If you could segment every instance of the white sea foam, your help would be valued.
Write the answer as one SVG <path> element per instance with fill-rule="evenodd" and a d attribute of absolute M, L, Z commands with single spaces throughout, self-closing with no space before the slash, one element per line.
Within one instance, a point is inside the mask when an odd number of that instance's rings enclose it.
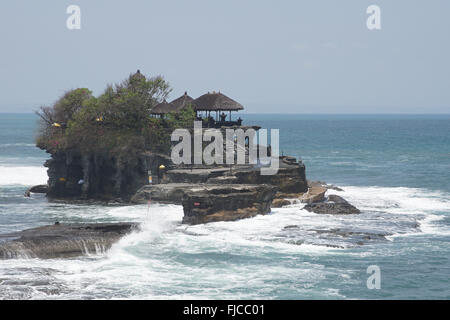
<path fill-rule="evenodd" d="M 36 145 L 35 144 L 23 143 L 9 143 L 5 144 L 0 144 L 0 148 L 3 147 L 17 147 L 15 146 L 22 147 L 32 147 L 36 148 Z"/>
<path fill-rule="evenodd" d="M 47 182 L 48 178 L 45 167 L 33 166 L 16 166 L 18 167 L 10 166 L 0 166 L 0 185 L 20 185 L 29 186 L 41 184 L 45 184 Z"/>
<path fill-rule="evenodd" d="M 424 220 L 420 222 L 420 228 L 422 232 L 428 234 L 432 234 L 442 236 L 450 236 L 450 228 L 447 226 L 441 224 L 438 222 L 442 220 L 446 217 L 442 215 L 427 215 Z"/>
<path fill-rule="evenodd" d="M 37 288 L 28 295 L 33 298 L 52 298 L 72 299 L 83 298 L 192 299 L 230 298 L 237 299 L 277 298 L 281 291 L 284 297 L 299 298 L 346 298 L 330 279 L 356 286 L 360 285 L 357 280 L 358 270 L 351 267 L 347 270 L 323 264 L 321 259 L 334 259 L 333 255 L 346 255 L 347 250 L 311 244 L 294 245 L 279 236 L 285 226 L 296 225 L 300 230 L 349 228 L 399 232 L 415 231 L 415 227 L 409 227 L 410 222 L 419 221 L 420 227 L 416 232 L 423 234 L 438 232 L 442 216 L 449 213 L 448 194 L 419 189 L 370 187 L 344 187 L 344 192 L 329 191 L 343 196 L 363 211 L 361 215 L 339 216 L 314 214 L 302 209 L 302 204 L 275 209 L 271 214 L 232 222 L 219 222 L 193 226 L 182 225 L 183 210 L 181 206 L 160 204 L 113 207 L 78 208 L 74 205 L 57 207 L 52 209 L 68 216 L 115 221 L 137 221 L 142 223 L 141 230 L 124 237 L 114 245 L 108 252 L 72 260 L 57 259 L 53 260 L 14 260 L 2 262 L 0 273 L 1 277 L 23 279 L 22 268 L 52 270 L 41 276 L 54 287 L 62 287 L 54 297 Z M 357 253 L 358 257 L 371 257 L 378 252 L 369 249 Z M 7 290 L 21 294 L 20 290 L 11 285 Z"/>
<path fill-rule="evenodd" d="M 444 192 L 432 191 L 425 189 L 401 187 L 356 187 L 351 186 L 343 188 L 345 192 L 340 192 L 331 190 L 327 193 L 340 195 L 351 201 L 359 208 L 370 211 L 380 211 L 392 213 L 409 214 L 420 214 L 438 211 L 443 211 L 450 212 L 450 194 Z"/>
<path fill-rule="evenodd" d="M 343 188 L 345 192 L 340 192 L 331 190 L 327 193 L 341 195 L 363 211 L 385 213 L 396 215 L 401 219 L 401 216 L 409 216 L 416 219 L 420 227 L 420 231 L 424 233 L 440 235 L 449 235 L 450 231 L 446 226 L 438 223 L 443 219 L 450 214 L 450 194 L 446 192 L 434 191 L 418 188 L 396 187 L 358 187 L 350 186 Z M 398 236 L 404 236 L 418 233 L 406 233 L 394 234 L 391 238 Z"/>

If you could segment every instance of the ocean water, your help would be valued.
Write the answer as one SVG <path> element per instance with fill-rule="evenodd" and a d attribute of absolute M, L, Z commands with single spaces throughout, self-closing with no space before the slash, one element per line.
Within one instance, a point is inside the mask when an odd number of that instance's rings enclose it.
<path fill-rule="evenodd" d="M 243 115 L 245 123 L 259 124 L 264 128 L 279 128 L 282 152 L 302 159 L 306 165 L 308 178 L 338 185 L 345 191 L 328 191 L 342 196 L 363 211 L 360 215 L 344 216 L 317 215 L 306 211 L 298 204 L 274 210 L 268 215 L 232 222 L 221 222 L 195 226 L 182 225 L 183 207 L 174 205 L 107 206 L 99 204 L 69 204 L 62 202 L 50 202 L 40 194 L 24 199 L 23 192 L 32 185 L 46 182 L 46 170 L 42 165 L 49 155 L 33 146 L 37 118 L 33 115 L 0 114 L 0 234 L 56 222 L 88 222 L 137 221 L 143 224 L 142 231 L 125 236 L 108 251 L 72 259 L 21 259 L 0 261 L 0 299 L 312 299 L 450 299 L 450 115 L 257 115 L 253 114 Z M 375 264 L 381 269 L 381 289 L 368 290 L 366 282 L 368 277 L 367 268 Z"/>

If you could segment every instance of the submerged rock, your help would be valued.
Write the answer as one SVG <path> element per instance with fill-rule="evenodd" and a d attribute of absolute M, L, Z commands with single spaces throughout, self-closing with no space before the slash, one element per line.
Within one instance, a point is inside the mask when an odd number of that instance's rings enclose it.
<path fill-rule="evenodd" d="M 393 234 L 384 232 L 358 231 L 347 230 L 336 228 L 337 229 L 323 230 L 322 229 L 316 230 L 311 230 L 321 235 L 325 235 L 329 237 L 340 237 L 349 239 L 353 243 L 357 245 L 363 245 L 369 242 L 374 241 L 387 241 L 387 236 L 391 236 Z"/>
<path fill-rule="evenodd" d="M 310 212 L 321 214 L 333 214 L 338 215 L 355 214 L 359 214 L 360 210 L 355 207 L 341 197 L 336 195 L 329 195 L 327 201 L 314 203 L 310 203 L 305 206 L 304 209 Z"/>
<path fill-rule="evenodd" d="M 46 194 L 48 191 L 48 185 L 38 185 L 34 186 L 29 189 L 28 188 L 28 192 L 33 193 L 39 193 Z"/>
<path fill-rule="evenodd" d="M 102 253 L 109 249 L 111 245 L 125 235 L 139 228 L 137 223 L 109 223 L 87 224 L 61 224 L 58 222 L 53 225 L 39 227 L 25 230 L 20 232 L 0 235 L 0 259 L 25 258 L 67 258 L 89 254 Z"/>
<path fill-rule="evenodd" d="M 384 231 L 361 228 L 349 226 L 340 228 L 324 229 L 309 229 L 308 226 L 302 225 L 286 225 L 277 235 L 278 239 L 291 244 L 303 244 L 341 248 L 346 248 L 357 247 L 363 245 L 381 242 L 385 242 L 389 241 L 387 237 L 393 234 Z"/>

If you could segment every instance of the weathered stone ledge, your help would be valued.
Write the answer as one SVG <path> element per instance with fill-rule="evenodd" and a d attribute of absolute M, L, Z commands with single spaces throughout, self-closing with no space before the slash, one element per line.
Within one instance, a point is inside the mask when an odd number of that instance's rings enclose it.
<path fill-rule="evenodd" d="M 131 198 L 131 202 L 137 204 L 146 204 L 149 200 L 159 202 L 159 203 L 182 204 L 183 197 L 186 191 L 190 190 L 188 189 L 202 188 L 203 184 L 181 183 L 168 183 L 164 184 L 146 185 L 139 189 L 135 195 Z"/>
<path fill-rule="evenodd" d="M 216 221 L 231 221 L 254 216 L 258 214 L 265 214 L 270 212 L 270 207 L 276 191 L 276 186 L 262 184 L 258 185 L 236 184 L 199 184 L 177 183 L 168 183 L 170 184 L 147 185 L 140 189 L 132 199 L 133 203 L 147 203 L 148 200 L 164 203 L 183 204 L 184 214 L 183 223 L 195 224 Z"/>
<path fill-rule="evenodd" d="M 184 212 L 183 223 L 192 224 L 197 224 L 220 221 L 231 221 L 253 217 L 259 214 L 266 214 L 270 212 L 270 207 L 276 191 L 276 187 L 269 185 L 218 185 L 214 186 L 206 185 L 202 188 L 195 188 L 187 191 L 183 197 L 182 203 Z"/>
<path fill-rule="evenodd" d="M 341 197 L 336 195 L 329 195 L 325 200 L 321 202 L 311 203 L 307 204 L 304 208 L 305 210 L 316 213 L 321 214 L 348 215 L 346 214 L 359 214 L 360 210 Z"/>
<path fill-rule="evenodd" d="M 109 249 L 113 243 L 117 241 L 122 237 L 131 232 L 138 229 L 138 224 L 126 222 L 120 223 L 77 224 L 59 224 L 44 226 L 8 234 L 0 235 L 0 259 L 27 258 L 41 258 L 45 259 L 54 258 L 69 258 L 94 253 L 102 253 Z"/>

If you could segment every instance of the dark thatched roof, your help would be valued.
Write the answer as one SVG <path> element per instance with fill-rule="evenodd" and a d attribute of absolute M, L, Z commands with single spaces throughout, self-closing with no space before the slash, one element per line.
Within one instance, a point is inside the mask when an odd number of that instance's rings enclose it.
<path fill-rule="evenodd" d="M 178 112 L 189 105 L 191 105 L 195 110 L 195 104 L 194 99 L 187 94 L 187 92 L 185 92 L 182 96 L 172 101 L 171 103 L 177 111 L 175 112 Z"/>
<path fill-rule="evenodd" d="M 166 114 L 173 111 L 174 110 L 174 106 L 170 103 L 164 100 L 163 102 L 158 104 L 151 109 L 151 114 L 156 114 L 160 115 L 162 114 Z"/>
<path fill-rule="evenodd" d="M 189 105 L 191 105 L 195 110 L 195 104 L 193 99 L 185 92 L 182 96 L 176 99 L 171 102 L 164 101 L 154 106 L 151 112 L 153 114 L 165 114 L 171 112 L 179 113 L 177 112 L 179 112 Z"/>
<path fill-rule="evenodd" d="M 207 93 L 194 100 L 195 105 L 194 107 L 196 111 L 233 111 L 242 110 L 245 108 L 241 104 L 219 92 L 215 92 L 211 93 Z"/>
<path fill-rule="evenodd" d="M 178 113 L 184 108 L 188 106 L 190 104 L 194 109 L 195 107 L 194 99 L 188 95 L 187 96 L 187 92 L 185 92 L 185 94 L 169 103 L 169 102 L 165 101 L 165 100 L 154 107 L 151 111 L 152 114 L 166 114 L 171 112 Z"/>

